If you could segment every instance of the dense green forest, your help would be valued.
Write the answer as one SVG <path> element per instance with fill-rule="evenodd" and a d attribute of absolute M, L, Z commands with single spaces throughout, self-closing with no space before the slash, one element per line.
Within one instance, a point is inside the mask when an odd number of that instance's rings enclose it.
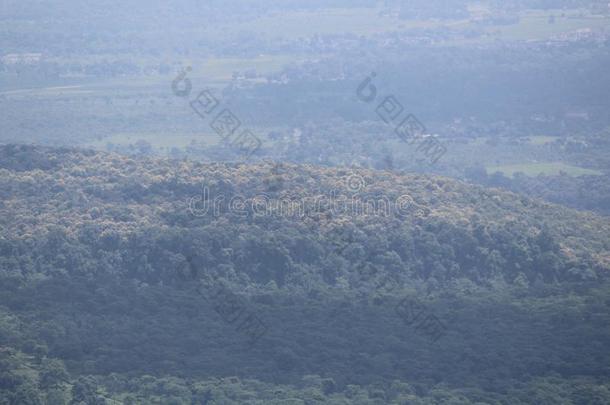
<path fill-rule="evenodd" d="M 109 0 L 0 0 L 0 405 L 311 405 L 315 404 L 478 405 L 610 405 L 610 201 L 610 2 L 604 0 Z"/>
<path fill-rule="evenodd" d="M 607 218 L 439 176 L 357 168 L 330 168 L 273 162 L 251 164 L 199 162 L 126 156 L 83 150 L 4 145 L 0 151 L 0 404 L 315 404 L 605 404 L 610 402 L 610 287 L 610 222 Z M 432 339 L 422 318 L 442 326 L 442 333 Z M 392 210 L 379 210 L 380 201 L 399 202 Z M 253 319 L 265 327 L 253 329 Z"/>

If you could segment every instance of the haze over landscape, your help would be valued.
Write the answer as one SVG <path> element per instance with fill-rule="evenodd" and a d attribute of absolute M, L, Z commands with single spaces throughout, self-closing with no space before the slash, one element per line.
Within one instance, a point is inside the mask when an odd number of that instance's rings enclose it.
<path fill-rule="evenodd" d="M 0 405 L 185 404 L 610 404 L 610 9 L 606 0 L 271 0 L 145 1 L 2 0 L 0 16 Z"/>

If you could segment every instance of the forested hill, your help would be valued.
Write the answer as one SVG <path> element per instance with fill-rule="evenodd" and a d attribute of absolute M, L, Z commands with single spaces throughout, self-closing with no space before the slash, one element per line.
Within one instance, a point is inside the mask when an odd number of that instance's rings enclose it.
<path fill-rule="evenodd" d="M 0 148 L 0 398 L 14 398 L 0 404 L 37 403 L 33 398 L 47 398 L 47 403 L 80 403 L 74 399 L 103 394 L 126 403 L 201 403 L 201 395 L 216 403 L 249 403 L 242 398 L 297 403 L 343 403 L 341 398 L 359 398 L 360 403 L 449 403 L 452 398 L 461 403 L 530 403 L 532 386 L 543 404 L 568 397 L 572 403 L 604 403 L 610 396 L 607 386 L 609 357 L 608 274 L 610 267 L 610 220 L 511 194 L 438 177 L 359 169 L 317 167 L 268 162 L 245 164 L 204 164 L 196 162 L 144 159 L 87 151 L 8 145 Z M 224 285 L 269 327 L 252 346 L 195 286 Z M 434 343 L 400 318 L 399 302 L 414 299 L 442 321 L 447 332 Z M 263 397 L 267 389 L 278 401 Z"/>
<path fill-rule="evenodd" d="M 495 190 L 489 190 L 445 178 L 356 169 L 325 168 L 272 163 L 227 165 L 165 160 L 136 160 L 121 155 L 11 145 L 0 148 L 2 208 L 2 259 L 12 275 L 28 278 L 36 275 L 106 273 L 126 275 L 149 282 L 166 280 L 186 257 L 199 257 L 218 278 L 234 277 L 245 285 L 274 283 L 304 287 L 306 279 L 318 288 L 337 288 L 339 280 L 348 280 L 351 289 L 366 281 L 353 276 L 353 267 L 371 267 L 374 274 L 391 277 L 393 282 L 404 285 L 416 280 L 426 280 L 433 288 L 465 278 L 483 286 L 501 282 L 591 280 L 606 276 L 610 267 L 610 220 Z"/>

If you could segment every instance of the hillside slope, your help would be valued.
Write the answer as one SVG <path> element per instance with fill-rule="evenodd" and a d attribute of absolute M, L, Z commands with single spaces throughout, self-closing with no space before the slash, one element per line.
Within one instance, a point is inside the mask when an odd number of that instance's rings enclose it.
<path fill-rule="evenodd" d="M 152 279 L 172 270 L 176 256 L 211 254 L 209 266 L 230 265 L 250 283 L 274 282 L 299 284 L 292 276 L 301 264 L 320 264 L 326 259 L 342 260 L 340 275 L 315 274 L 326 277 L 325 284 L 334 286 L 338 277 L 347 275 L 349 265 L 372 265 L 379 268 L 382 260 L 394 260 L 396 276 L 409 276 L 409 280 L 435 278 L 440 284 L 464 277 L 474 281 L 489 280 L 500 275 L 510 284 L 521 273 L 531 280 L 554 281 L 604 278 L 610 266 L 610 220 L 494 190 L 488 190 L 444 178 L 364 170 L 352 170 L 264 163 L 257 165 L 211 165 L 163 160 L 134 160 L 124 156 L 62 150 L 56 151 L 8 145 L 0 153 L 2 173 L 2 223 L 4 239 L 21 245 L 24 252 L 39 255 L 40 243 L 52 236 L 79 244 L 87 255 L 70 263 L 70 268 L 50 256 L 52 271 L 79 272 L 78 260 L 97 259 L 102 252 L 130 250 L 109 272 L 135 271 L 139 264 L 133 262 L 138 236 L 145 231 L 149 238 L 184 239 L 171 247 L 163 246 L 164 251 L 143 252 L 154 271 L 146 271 L 141 277 Z M 275 238 L 270 248 L 284 258 L 282 268 L 258 278 L 248 255 L 269 238 Z M 225 225 L 226 239 L 202 230 Z M 41 268 L 18 267 L 11 270 L 44 272 Z M 202 204 L 202 187 L 207 189 L 208 204 Z M 231 258 L 222 258 L 223 249 L 233 249 Z M 218 249 L 210 249 L 209 239 L 214 239 Z M 50 248 L 62 248 L 61 242 Z"/>
<path fill-rule="evenodd" d="M 504 401 L 529 403 L 526 391 L 539 384 L 555 386 L 539 399 L 552 402 L 554 397 L 588 395 L 606 399 L 609 357 L 608 274 L 610 267 L 610 223 L 609 219 L 439 177 L 357 169 L 327 168 L 274 163 L 206 165 L 190 161 L 149 160 L 85 151 L 8 145 L 0 147 L 0 339 L 5 359 L 40 370 L 28 377 L 6 376 L 1 389 L 13 394 L 29 384 L 38 384 L 40 395 L 73 390 L 76 376 L 97 375 L 107 393 L 122 401 L 135 392 L 147 398 L 183 397 L 165 390 L 148 392 L 134 378 L 185 378 L 194 394 L 193 380 L 235 376 L 268 384 L 287 384 L 297 391 L 313 384 L 322 396 L 348 397 L 350 386 L 366 387 L 362 403 L 399 403 L 406 398 L 443 402 L 443 395 L 454 395 L 465 401 Z M 53 360 L 66 365 L 70 382 L 43 385 L 43 370 Z M 442 332 L 432 337 L 415 322 L 414 307 L 442 323 Z M 264 325 L 254 333 L 238 321 L 242 313 Z M 412 384 L 403 391 L 390 384 Z M 114 372 L 114 386 L 106 379 Z"/>

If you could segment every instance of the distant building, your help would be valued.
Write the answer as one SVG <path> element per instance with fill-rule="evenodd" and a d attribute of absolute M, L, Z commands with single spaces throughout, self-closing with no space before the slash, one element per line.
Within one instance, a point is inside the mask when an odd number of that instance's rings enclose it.
<path fill-rule="evenodd" d="M 591 11 L 593 14 L 610 15 L 610 3 L 606 0 L 597 0 L 599 1 L 594 1 L 592 5 L 591 6 Z"/>
<path fill-rule="evenodd" d="M 566 112 L 565 117 L 569 119 L 574 119 L 589 120 L 589 113 L 585 111 L 577 110 L 570 110 Z"/>
<path fill-rule="evenodd" d="M 19 54 L 16 53 L 12 54 L 8 54 L 4 55 L 1 59 L 3 63 L 7 65 L 18 64 L 27 64 L 29 65 L 39 63 L 42 57 L 42 53 L 21 53 Z"/>

